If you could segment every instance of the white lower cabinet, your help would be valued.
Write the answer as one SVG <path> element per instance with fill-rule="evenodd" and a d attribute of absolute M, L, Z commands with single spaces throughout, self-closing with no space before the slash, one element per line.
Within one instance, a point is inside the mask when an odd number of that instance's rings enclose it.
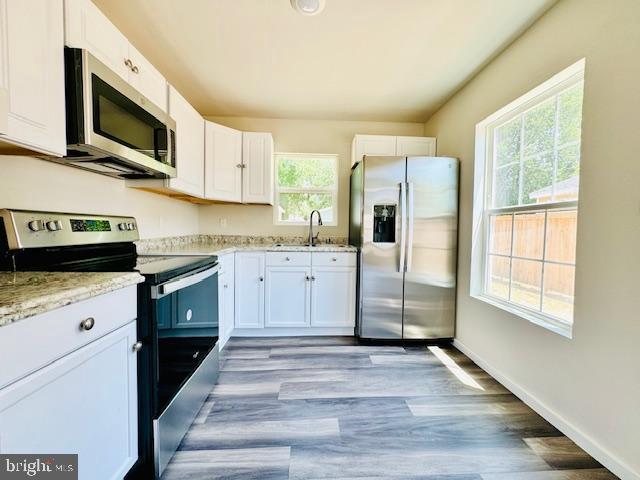
<path fill-rule="evenodd" d="M 235 279 L 235 264 L 234 253 L 219 256 L 220 267 L 221 266 L 219 277 L 219 295 L 218 299 L 219 317 L 219 348 L 222 349 L 228 340 L 234 327 L 235 307 L 234 303 Z"/>
<path fill-rule="evenodd" d="M 132 347 L 136 342 L 136 321 L 121 327 L 0 390 L 0 452 L 5 453 L 63 453 L 78 454 L 79 478 L 87 480 L 114 480 L 122 478 L 137 459 L 137 393 L 136 354 Z M 20 346 L 23 351 L 28 341 Z"/>
<path fill-rule="evenodd" d="M 261 334 L 278 335 L 349 334 L 355 325 L 356 281 L 356 254 L 351 252 L 246 252 L 237 252 L 235 262 L 235 335 Z M 254 331 L 262 328 L 262 333 Z"/>
<path fill-rule="evenodd" d="M 310 266 L 286 267 L 270 266 L 266 268 L 265 297 L 265 327 L 305 327 L 310 325 L 310 316 L 311 290 L 310 285 L 311 275 Z"/>
<path fill-rule="evenodd" d="M 236 328 L 264 328 L 265 300 L 265 290 L 264 286 L 265 266 L 265 252 L 239 252 L 235 254 L 235 321 L 234 323 Z"/>
<path fill-rule="evenodd" d="M 349 327 L 355 325 L 356 279 L 356 267 L 336 267 L 314 266 L 312 276 L 311 316 L 310 323 L 312 327 Z"/>

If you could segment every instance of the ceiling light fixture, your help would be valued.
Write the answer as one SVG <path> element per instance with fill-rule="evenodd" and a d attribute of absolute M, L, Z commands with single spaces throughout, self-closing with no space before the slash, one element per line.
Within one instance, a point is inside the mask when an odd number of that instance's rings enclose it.
<path fill-rule="evenodd" d="M 303 15 L 308 16 L 316 15 L 321 12 L 324 8 L 325 4 L 325 0 L 290 0 L 291 4 L 295 11 Z"/>

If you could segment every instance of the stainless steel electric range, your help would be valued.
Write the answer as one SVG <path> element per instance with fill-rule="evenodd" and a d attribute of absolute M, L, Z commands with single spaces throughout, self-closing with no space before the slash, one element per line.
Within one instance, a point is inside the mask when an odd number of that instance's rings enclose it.
<path fill-rule="evenodd" d="M 166 257 L 137 255 L 135 241 L 139 239 L 137 221 L 130 217 L 14 210 L 0 210 L 0 270 L 21 271 L 137 271 L 145 277 L 145 282 L 139 284 L 137 334 L 142 346 L 138 358 L 139 437 L 139 459 L 126 478 L 159 478 L 216 381 L 218 373 L 218 262 L 216 256 Z"/>

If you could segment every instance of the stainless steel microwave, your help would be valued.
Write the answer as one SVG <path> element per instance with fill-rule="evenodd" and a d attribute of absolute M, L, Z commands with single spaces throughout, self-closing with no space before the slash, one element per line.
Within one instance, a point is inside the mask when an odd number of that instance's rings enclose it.
<path fill-rule="evenodd" d="M 65 47 L 65 58 L 67 154 L 60 162 L 114 177 L 131 179 L 176 177 L 176 160 L 175 149 L 176 125 L 169 115 L 136 90 L 117 74 L 85 50 Z"/>

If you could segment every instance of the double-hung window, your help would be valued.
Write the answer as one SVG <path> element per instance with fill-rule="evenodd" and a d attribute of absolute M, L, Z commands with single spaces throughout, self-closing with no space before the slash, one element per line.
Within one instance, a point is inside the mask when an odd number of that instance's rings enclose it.
<path fill-rule="evenodd" d="M 472 295 L 559 333 L 570 336 L 573 318 L 576 238 L 584 67 L 583 59 L 479 123 L 476 128 L 476 161 L 471 291 Z"/>
<path fill-rule="evenodd" d="M 337 225 L 338 156 L 331 154 L 276 153 L 275 158 L 276 168 L 274 222 L 281 225 L 303 225 L 308 223 L 310 213 L 314 210 L 319 210 L 324 225 Z"/>

